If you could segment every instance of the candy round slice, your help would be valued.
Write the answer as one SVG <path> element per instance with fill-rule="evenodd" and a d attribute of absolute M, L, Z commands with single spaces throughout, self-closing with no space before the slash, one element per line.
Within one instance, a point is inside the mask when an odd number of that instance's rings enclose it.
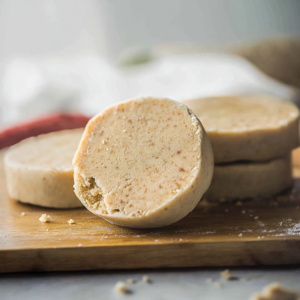
<path fill-rule="evenodd" d="M 293 103 L 266 96 L 239 96 L 234 97 L 222 97 L 191 100 L 184 102 L 201 120 L 211 142 L 214 154 L 215 163 L 220 163 L 244 160 L 257 161 L 265 161 L 280 157 L 285 155 L 295 148 L 299 146 L 299 113 L 298 109 Z"/>
<path fill-rule="evenodd" d="M 82 139 L 73 161 L 74 166 L 75 192 L 84 205 L 93 213 L 119 226 L 138 228 L 159 227 L 171 224 L 181 219 L 193 210 L 210 184 L 213 171 L 213 155 L 210 143 L 198 118 L 184 105 L 168 99 L 140 98 L 118 104 L 107 109 L 91 119 L 86 128 Z"/>
<path fill-rule="evenodd" d="M 287 156 L 267 162 L 256 162 L 215 165 L 214 174 L 211 185 L 206 193 L 204 197 L 211 201 L 240 199 L 251 198 L 259 198 L 271 196 L 291 187 L 293 184 L 291 164 L 291 156 L 287 154 Z"/>
<path fill-rule="evenodd" d="M 9 148 L 4 159 L 8 193 L 11 198 L 18 200 L 22 202 L 46 207 L 59 208 L 66 208 L 81 207 L 82 205 L 74 193 L 73 185 L 74 185 L 72 160 L 81 138 L 84 129 L 74 129 L 54 132 L 28 138 Z"/>

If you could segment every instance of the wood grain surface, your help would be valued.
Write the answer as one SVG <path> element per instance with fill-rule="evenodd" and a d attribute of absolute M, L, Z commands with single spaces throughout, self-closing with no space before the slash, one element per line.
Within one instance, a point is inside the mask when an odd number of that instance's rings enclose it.
<path fill-rule="evenodd" d="M 85 209 L 60 210 L 43 208 L 22 204 L 8 198 L 6 191 L 5 180 L 1 155 L 0 172 L 0 272 L 43 271 L 118 269 L 145 268 L 213 266 L 272 265 L 289 264 L 300 264 L 300 170 L 294 168 L 295 178 L 295 184 L 294 189 L 271 199 L 252 200 L 241 203 L 229 203 L 209 204 L 204 201 L 191 213 L 184 219 L 170 226 L 161 229 L 141 230 L 135 230 L 117 227 L 95 216 Z M 44 213 L 50 214 L 53 223 L 41 223 L 38 218 Z M 73 226 L 67 223 L 71 217 L 76 222 Z M 21 216 L 21 212 L 25 212 L 25 216 Z M 256 215 L 259 219 L 255 220 Z"/>

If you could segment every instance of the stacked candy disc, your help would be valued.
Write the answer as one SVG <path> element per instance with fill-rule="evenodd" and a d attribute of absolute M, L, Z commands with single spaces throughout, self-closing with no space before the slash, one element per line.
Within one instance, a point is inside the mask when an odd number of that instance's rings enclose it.
<path fill-rule="evenodd" d="M 276 194 L 291 187 L 293 183 L 291 163 L 291 151 L 299 146 L 299 110 L 293 103 L 267 96 L 244 96 L 242 97 L 223 97 L 189 100 L 184 102 L 197 116 L 203 124 L 212 144 L 215 162 L 214 173 L 212 183 L 205 196 L 209 200 L 225 200 L 266 197 Z"/>

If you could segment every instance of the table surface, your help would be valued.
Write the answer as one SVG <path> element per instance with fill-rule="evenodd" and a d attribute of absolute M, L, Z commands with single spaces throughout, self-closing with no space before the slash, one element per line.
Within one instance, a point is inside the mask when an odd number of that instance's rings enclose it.
<path fill-rule="evenodd" d="M 197 299 L 214 300 L 248 300 L 252 293 L 260 291 L 266 285 L 275 282 L 280 282 L 286 287 L 294 290 L 300 292 L 300 267 L 277 268 L 231 268 L 230 270 L 233 275 L 238 277 L 238 280 L 227 281 L 221 280 L 220 272 L 225 269 L 216 268 L 210 269 L 196 268 L 157 270 L 147 270 L 88 272 L 34 273 L 2 274 L 0 277 L 0 299 L 11 300 L 45 300 L 62 299 L 66 300 L 113 299 L 123 299 L 142 300 L 146 299 L 157 300 Z M 124 281 L 130 278 L 136 280 L 136 284 L 128 285 L 131 293 L 127 295 L 123 295 L 117 294 L 114 290 L 114 285 L 119 281 Z M 151 280 L 150 285 L 142 282 L 142 275 L 148 275 Z M 213 282 L 207 282 L 210 277 Z M 218 286 L 221 281 L 222 287 Z"/>

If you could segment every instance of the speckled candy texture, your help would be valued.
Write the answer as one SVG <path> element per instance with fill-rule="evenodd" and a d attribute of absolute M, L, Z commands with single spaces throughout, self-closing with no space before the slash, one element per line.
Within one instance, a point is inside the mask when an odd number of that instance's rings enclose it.
<path fill-rule="evenodd" d="M 138 228 L 146 228 L 166 226 L 179 220 L 193 210 L 210 185 L 213 172 L 213 156 L 210 142 L 198 118 L 183 104 L 167 99 L 158 99 L 149 97 L 130 100 L 111 107 L 100 113 L 89 121 L 73 161 L 74 167 L 75 193 L 83 204 L 94 214 L 120 226 Z"/>

